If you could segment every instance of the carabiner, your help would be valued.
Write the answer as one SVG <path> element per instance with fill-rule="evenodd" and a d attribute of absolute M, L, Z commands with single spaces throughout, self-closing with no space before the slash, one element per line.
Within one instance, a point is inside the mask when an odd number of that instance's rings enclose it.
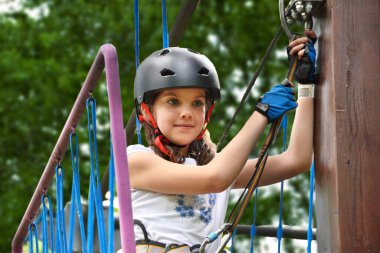
<path fill-rule="evenodd" d="M 229 242 L 233 235 L 233 231 L 228 231 L 227 235 L 224 239 L 220 246 L 218 248 L 216 252 L 217 253 L 222 253 L 224 252 L 224 248 L 226 247 L 228 242 Z"/>
<path fill-rule="evenodd" d="M 223 233 L 229 231 L 232 225 L 233 224 L 227 223 L 225 223 L 216 231 L 209 234 L 206 238 L 201 245 L 199 253 L 205 253 L 205 249 L 207 245 L 213 242 Z M 220 250 L 220 247 L 219 247 L 217 252 L 221 251 Z M 230 232 L 229 233 L 230 235 Z M 231 234 L 232 236 L 232 233 Z"/>

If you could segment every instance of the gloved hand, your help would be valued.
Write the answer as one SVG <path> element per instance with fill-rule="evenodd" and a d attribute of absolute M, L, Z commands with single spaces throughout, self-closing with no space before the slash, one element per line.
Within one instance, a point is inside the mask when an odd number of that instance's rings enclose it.
<path fill-rule="evenodd" d="M 305 37 L 295 40 L 296 43 L 292 43 L 289 45 L 297 45 L 292 48 L 288 48 L 288 56 L 290 61 L 291 57 L 290 53 L 293 48 L 298 50 L 298 56 L 303 55 L 298 61 L 297 67 L 295 71 L 294 76 L 295 80 L 300 84 L 307 84 L 316 83 L 315 65 L 316 61 L 316 52 L 314 46 L 317 40 L 317 37 L 313 31 L 305 31 L 307 38 Z M 303 47 L 299 48 L 298 44 L 299 45 L 303 45 Z M 294 51 L 292 55 L 295 55 Z"/>
<path fill-rule="evenodd" d="M 282 116 L 288 111 L 293 109 L 297 107 L 297 103 L 295 101 L 294 91 L 293 88 L 289 87 L 279 84 L 277 84 L 268 92 L 263 95 L 259 100 L 256 105 L 255 110 L 267 117 L 269 123 Z"/>

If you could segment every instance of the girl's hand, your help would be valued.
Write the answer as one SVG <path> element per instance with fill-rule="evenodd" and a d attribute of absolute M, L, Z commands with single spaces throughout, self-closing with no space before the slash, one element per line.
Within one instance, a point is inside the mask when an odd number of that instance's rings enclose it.
<path fill-rule="evenodd" d="M 296 81 L 301 84 L 306 84 L 315 83 L 316 81 L 315 71 L 316 53 L 314 46 L 315 42 L 317 41 L 317 37 L 315 33 L 311 30 L 306 30 L 305 33 L 306 37 L 302 37 L 295 40 L 289 43 L 288 51 L 289 59 L 296 54 L 299 61 L 297 67 L 296 71 L 294 76 Z"/>
<path fill-rule="evenodd" d="M 281 84 L 273 86 L 271 90 L 263 95 L 259 100 L 256 106 L 256 111 L 257 111 L 267 117 L 269 123 L 282 116 L 288 111 L 293 109 L 297 107 L 297 103 L 295 101 L 294 91 L 292 87 L 287 87 Z"/>

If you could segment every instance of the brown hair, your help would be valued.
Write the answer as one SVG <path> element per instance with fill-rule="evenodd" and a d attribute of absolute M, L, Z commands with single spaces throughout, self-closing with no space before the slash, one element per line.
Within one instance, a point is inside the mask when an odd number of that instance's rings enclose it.
<path fill-rule="evenodd" d="M 207 130 L 202 139 L 198 140 L 198 139 L 194 140 L 189 146 L 188 157 L 195 159 L 197 161 L 197 165 L 203 165 L 208 163 L 215 157 L 216 153 L 216 145 L 212 141 Z M 181 164 L 184 163 L 186 157 L 181 154 L 180 149 L 182 148 L 174 144 L 169 144 L 163 143 L 169 152 L 170 153 L 170 157 L 164 154 L 159 148 L 155 146 L 155 140 L 157 136 L 152 126 L 148 123 L 144 121 L 142 124 L 144 128 L 145 136 L 148 144 L 158 156 L 170 161 Z M 151 106 L 156 98 L 159 94 L 159 92 L 155 92 L 154 94 L 150 94 L 149 102 L 148 106 L 151 111 Z M 208 97 L 208 92 L 206 92 L 206 102 L 207 100 L 206 111 L 210 107 L 210 103 Z"/>

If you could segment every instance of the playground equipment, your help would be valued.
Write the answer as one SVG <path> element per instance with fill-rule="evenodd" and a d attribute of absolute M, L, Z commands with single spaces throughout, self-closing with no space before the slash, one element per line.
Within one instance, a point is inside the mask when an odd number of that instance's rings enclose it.
<path fill-rule="evenodd" d="M 29 206 L 26 212 L 13 242 L 13 249 L 16 253 L 20 248 L 20 239 L 25 233 L 26 224 L 30 223 L 29 217 L 36 217 L 40 198 L 39 194 L 43 193 L 44 197 L 53 176 L 52 168 L 56 168 L 56 176 L 58 179 L 64 169 L 59 166 L 67 147 L 67 137 L 72 134 L 84 109 L 84 98 L 90 95 L 100 74 L 93 69 L 99 71 L 99 58 L 104 55 L 106 71 L 107 81 L 112 80 L 117 83 L 113 85 L 111 81 L 107 84 L 109 88 L 109 92 L 111 95 L 114 85 L 119 86 L 117 72 L 117 62 L 110 63 L 109 54 L 103 53 L 109 51 L 109 45 L 104 45 L 99 52 L 100 56 L 96 58 L 77 100 L 55 148 Z M 120 162 L 120 157 L 126 161 L 125 155 L 121 156 L 120 152 L 124 153 L 125 147 L 124 143 L 119 144 L 115 139 L 119 139 L 123 137 L 119 127 L 116 131 L 112 126 L 112 118 L 117 117 L 119 121 L 116 123 L 120 125 L 120 119 L 115 112 L 120 114 L 120 104 L 115 107 L 114 103 L 110 103 L 111 125 L 111 133 L 113 146 L 113 151 L 115 154 L 116 177 L 121 174 L 125 177 L 117 179 L 118 192 L 129 192 L 129 184 L 123 184 L 124 181 L 128 182 L 127 172 L 123 174 L 119 171 L 126 171 L 125 167 L 119 167 L 120 164 L 126 165 Z M 126 212 L 121 207 L 120 212 L 120 224 L 123 249 L 127 250 L 124 245 L 133 245 L 133 234 L 130 232 L 133 226 L 131 226 L 131 214 Z M 65 233 L 61 231 L 65 225 L 64 218 L 63 202 L 58 203 L 58 217 L 64 221 L 57 222 L 57 236 L 60 237 L 61 244 L 66 244 Z M 163 33 L 163 47 L 168 46 L 168 41 L 164 2 L 163 3 Z M 274 129 L 271 134 L 270 142 L 273 141 L 274 133 L 277 133 L 281 120 L 274 124 Z M 129 193 L 125 199 L 119 199 L 120 206 L 128 206 L 125 201 L 130 201 Z M 192 8 L 194 11 L 194 0 L 190 6 L 191 1 L 188 1 L 185 8 Z M 264 156 L 268 154 L 270 143 L 268 143 L 265 149 Z M 255 189 L 258 182 L 257 176 L 251 191 Z M 138 67 L 138 55 L 136 52 L 136 67 Z M 262 170 L 266 162 L 259 165 Z M 102 222 L 101 215 L 98 218 L 98 223 Z M 73 193 L 76 192 L 77 196 L 79 191 L 73 188 Z M 117 101 L 110 95 L 110 101 Z M 112 59 L 116 62 L 116 52 Z M 125 233 L 127 225 L 129 225 L 129 230 Z M 266 161 L 265 156 L 259 160 Z M 85 240 L 83 240 L 81 245 L 85 245 Z M 105 249 L 104 242 L 101 248 Z M 235 222 L 235 229 L 238 223 Z M 134 249 L 129 249 L 132 253 Z M 138 28 L 135 33 L 138 34 Z M 62 195 L 59 192 L 57 196 Z M 178 23 L 183 24 L 179 20 Z M 137 40 L 136 45 L 139 45 Z M 102 187 L 103 191 L 106 188 Z M 118 109 L 111 109 L 116 107 Z M 185 17 L 188 19 L 188 15 Z M 91 104 L 91 99 L 89 103 Z"/>
<path fill-rule="evenodd" d="M 33 220 L 37 216 L 40 205 L 41 196 L 45 195 L 54 176 L 55 169 L 61 162 L 68 146 L 70 135 L 77 125 L 81 117 L 86 106 L 86 101 L 90 96 L 94 89 L 96 84 L 105 68 L 107 82 L 110 114 L 110 124 L 112 140 L 116 177 L 116 183 L 118 192 L 124 192 L 119 197 L 120 228 L 122 245 L 134 245 L 134 240 L 130 192 L 127 157 L 125 152 L 126 146 L 126 140 L 123 125 L 123 116 L 122 112 L 117 57 L 115 48 L 111 45 L 103 45 L 100 49 L 89 72 L 87 77 L 54 149 L 22 220 L 14 238 L 12 244 L 12 252 L 22 252 L 22 243 L 27 233 L 28 226 Z M 131 246 L 131 250 L 126 252 L 134 252 Z"/>
<path fill-rule="evenodd" d="M 326 35 L 323 41 L 322 73 L 324 73 L 320 86 L 317 91 L 316 149 L 315 153 L 317 184 L 316 183 L 317 195 L 318 242 L 319 252 L 360 252 L 380 249 L 378 238 L 380 227 L 375 217 L 380 208 L 378 201 L 379 186 L 374 179 L 379 177 L 379 173 L 372 165 L 378 163 L 378 137 L 374 130 L 380 125 L 378 117 L 366 117 L 376 113 L 376 103 L 379 99 L 377 87 L 374 81 L 379 79 L 377 68 L 379 60 L 378 54 L 365 52 L 366 47 L 378 53 L 380 47 L 373 45 L 372 36 L 379 37 L 379 22 L 377 18 L 379 11 L 379 3 L 374 0 L 369 1 L 359 9 L 355 1 L 331 0 L 325 6 L 320 25 L 322 34 L 331 34 L 331 31 L 336 32 L 333 36 Z M 49 161 L 12 243 L 13 252 L 21 252 L 21 245 L 27 233 L 30 222 L 36 217 L 40 202 L 40 196 L 45 193 L 54 175 L 54 169 L 61 159 L 68 145 L 68 140 L 73 124 L 63 131 Z M 93 65 L 84 86 L 93 86 L 105 64 L 107 79 L 111 75 L 107 73 L 109 45 L 102 48 Z M 69 120 L 75 122 L 83 112 L 85 101 L 93 87 L 81 92 L 75 105 L 81 104 L 83 110 L 70 114 Z M 197 6 L 198 1 L 186 1 L 181 12 L 182 17 L 189 17 L 188 8 Z M 127 135 L 132 133 L 134 118 L 132 116 L 127 127 Z M 251 232 L 251 227 L 237 227 L 236 232 Z M 118 171 L 116 178 L 129 179 L 125 172 Z M 133 242 L 132 234 L 129 238 L 124 236 L 123 246 Z M 120 143 L 117 149 L 113 139 L 114 149 L 125 151 L 126 144 Z M 270 227 L 264 229 L 272 235 L 277 232 L 277 228 Z M 349 50 L 350 46 L 356 43 L 362 46 L 355 51 Z M 122 120 L 118 119 L 116 132 L 123 132 L 120 128 Z M 129 190 L 129 186 L 119 183 L 117 188 Z M 264 233 L 262 227 L 256 227 L 256 234 Z M 134 227 L 130 222 L 121 226 L 130 228 Z M 355 89 L 365 82 L 366 89 Z M 177 40 L 170 39 L 171 46 L 178 42 L 178 35 Z M 361 106 L 358 100 L 365 100 L 365 106 Z M 282 15 L 281 20 L 283 25 L 287 15 Z M 113 118 L 120 113 L 116 109 L 117 113 L 111 112 Z M 106 183 L 102 183 L 102 189 L 106 188 Z M 180 30 L 177 25 L 173 32 Z M 363 59 L 364 53 L 369 59 Z M 357 61 L 363 64 L 352 64 Z M 284 229 L 284 236 L 288 230 Z M 350 99 L 353 97 L 361 99 Z"/>

